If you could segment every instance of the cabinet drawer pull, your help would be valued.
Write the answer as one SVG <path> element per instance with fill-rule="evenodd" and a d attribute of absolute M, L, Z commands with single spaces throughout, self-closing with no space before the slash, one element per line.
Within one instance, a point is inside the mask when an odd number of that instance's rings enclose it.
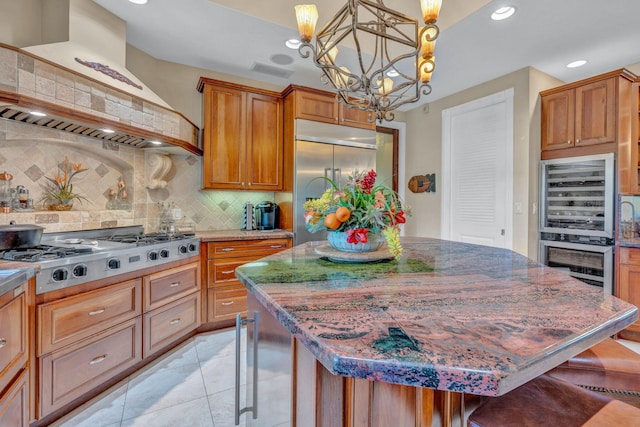
<path fill-rule="evenodd" d="M 179 318 L 175 318 L 177 319 L 174 319 L 169 322 L 171 326 L 172 325 L 175 325 L 181 322 L 181 319 Z"/>
<path fill-rule="evenodd" d="M 170 288 L 172 288 L 180 286 L 180 282 L 174 282 L 170 284 Z"/>
<path fill-rule="evenodd" d="M 90 316 L 92 316 L 104 313 L 106 309 L 102 308 L 94 311 L 91 311 L 87 314 Z"/>
<path fill-rule="evenodd" d="M 220 250 L 223 252 L 229 252 L 234 251 L 234 248 L 221 248 Z"/>
<path fill-rule="evenodd" d="M 94 365 L 103 362 L 107 357 L 106 353 L 105 355 L 98 356 L 93 359 L 89 362 L 89 365 Z"/>
<path fill-rule="evenodd" d="M 225 306 L 229 306 L 234 304 L 234 301 L 230 301 L 228 302 L 221 302 L 221 305 Z"/>
<path fill-rule="evenodd" d="M 0 338 L 0 348 L 4 347 L 7 343 L 7 340 L 3 338 Z"/>
<path fill-rule="evenodd" d="M 221 273 L 226 275 L 229 274 L 233 274 L 234 272 L 234 270 L 225 270 L 227 271 L 222 271 Z"/>
<path fill-rule="evenodd" d="M 272 245 L 271 248 L 274 249 L 279 249 L 283 247 L 282 245 Z"/>

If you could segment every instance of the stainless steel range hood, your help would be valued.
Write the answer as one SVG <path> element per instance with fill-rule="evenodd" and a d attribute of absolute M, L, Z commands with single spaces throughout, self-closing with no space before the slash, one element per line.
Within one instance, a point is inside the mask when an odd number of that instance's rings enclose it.
<path fill-rule="evenodd" d="M 27 39 L 37 44 L 18 47 L 0 43 L 0 119 L 14 120 L 139 148 L 161 148 L 165 151 L 203 155 L 198 140 L 199 129 L 183 115 L 173 109 L 124 67 L 126 51 L 126 23 L 90 0 L 43 0 L 40 19 L 36 13 L 31 26 L 42 26 L 39 32 L 40 38 Z M 52 21 L 59 24 L 54 31 Z M 33 113 L 46 113 L 45 117 Z"/>

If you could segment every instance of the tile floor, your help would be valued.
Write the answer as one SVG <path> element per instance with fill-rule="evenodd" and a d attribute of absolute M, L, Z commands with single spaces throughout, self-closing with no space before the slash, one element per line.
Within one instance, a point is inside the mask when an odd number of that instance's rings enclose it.
<path fill-rule="evenodd" d="M 58 427 L 234 427 L 235 328 L 222 331 L 198 335 L 107 391 L 52 425 Z M 640 342 L 619 341 L 640 354 Z M 241 341 L 241 358 L 245 360 L 244 335 Z M 244 414 L 239 425 L 244 426 Z M 241 372 L 241 381 L 244 381 L 244 372 Z M 241 386 L 241 401 L 244 392 Z"/>
<path fill-rule="evenodd" d="M 56 427 L 121 427 L 234 427 L 235 328 L 221 331 L 199 335 L 187 341 L 163 357 L 157 360 L 53 424 Z M 245 360 L 244 329 L 240 356 Z M 243 404 L 244 390 L 241 386 L 241 404 Z M 239 425 L 244 426 L 244 414 Z M 244 381 L 244 372 L 241 372 L 241 381 Z"/>

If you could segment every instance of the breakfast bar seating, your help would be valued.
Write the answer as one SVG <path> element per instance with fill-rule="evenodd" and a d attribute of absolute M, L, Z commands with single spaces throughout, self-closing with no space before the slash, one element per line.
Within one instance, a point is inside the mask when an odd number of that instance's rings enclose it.
<path fill-rule="evenodd" d="M 468 427 L 510 427 L 514 426 L 525 427 L 553 426 L 574 427 L 582 426 L 589 427 L 628 427 L 637 426 L 640 419 L 640 410 L 621 401 L 596 393 L 544 374 L 502 396 L 489 398 L 468 417 Z"/>
<path fill-rule="evenodd" d="M 613 339 L 606 339 L 551 370 L 547 374 L 571 383 L 609 396 L 640 408 L 640 355 Z"/>

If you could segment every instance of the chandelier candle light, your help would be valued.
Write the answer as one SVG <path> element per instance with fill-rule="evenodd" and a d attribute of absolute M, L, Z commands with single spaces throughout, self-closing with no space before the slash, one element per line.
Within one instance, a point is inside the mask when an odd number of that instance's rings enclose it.
<path fill-rule="evenodd" d="M 333 85 L 337 91 L 339 101 L 368 112 L 370 121 L 394 120 L 394 110 L 403 105 L 418 101 L 421 95 L 428 95 L 431 91 L 430 80 L 435 67 L 434 49 L 439 32 L 437 22 L 442 0 L 420 0 L 424 25 L 420 29 L 417 20 L 385 6 L 382 0 L 349 0 L 338 12 L 315 36 L 315 46 L 312 42 L 318 17 L 316 5 L 297 5 L 295 9 L 301 42 L 299 53 L 304 58 L 312 57 L 313 63 L 323 71 L 322 81 Z M 357 58 L 348 58 L 345 52 L 356 50 Z"/>

